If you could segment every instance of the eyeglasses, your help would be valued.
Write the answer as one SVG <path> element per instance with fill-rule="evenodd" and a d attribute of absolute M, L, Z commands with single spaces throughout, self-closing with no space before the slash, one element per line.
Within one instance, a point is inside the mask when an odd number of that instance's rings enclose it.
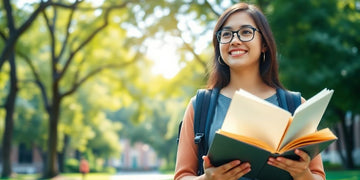
<path fill-rule="evenodd" d="M 229 43 L 233 40 L 234 36 L 235 32 L 236 33 L 239 40 L 243 42 L 247 42 L 253 40 L 255 33 L 255 31 L 258 31 L 260 34 L 260 31 L 250 25 L 245 25 L 247 26 L 242 26 L 239 30 L 235 31 L 232 31 L 227 29 L 223 29 L 217 32 L 216 35 L 218 40 L 221 44 L 225 44 Z"/>

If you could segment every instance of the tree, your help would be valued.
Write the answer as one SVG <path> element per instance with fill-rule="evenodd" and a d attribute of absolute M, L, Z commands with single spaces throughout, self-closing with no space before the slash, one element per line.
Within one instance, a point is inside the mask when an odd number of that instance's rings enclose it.
<path fill-rule="evenodd" d="M 6 113 L 5 118 L 5 129 L 3 137 L 3 141 L 2 145 L 3 149 L 2 153 L 3 165 L 2 177 L 8 177 L 10 176 L 12 172 L 11 168 L 10 155 L 11 142 L 13 133 L 14 122 L 13 121 L 13 115 L 15 108 L 15 102 L 17 95 L 18 88 L 17 85 L 16 67 L 15 60 L 15 53 L 11 52 L 9 56 L 10 72 L 10 83 L 9 94 L 7 98 L 4 106 L 5 106 Z"/>
<path fill-rule="evenodd" d="M 48 137 L 48 151 L 46 167 L 44 174 L 45 178 L 53 177 L 58 174 L 57 163 L 58 127 L 60 117 L 61 105 L 63 99 L 76 92 L 83 84 L 96 75 L 106 69 L 118 68 L 123 68 L 134 63 L 140 58 L 140 54 L 135 54 L 130 61 L 123 58 L 121 62 L 105 61 L 98 63 L 96 68 L 91 66 L 91 58 L 86 55 L 85 47 L 101 32 L 108 26 L 110 14 L 114 9 L 121 9 L 126 7 L 131 1 L 124 2 L 118 5 L 110 4 L 101 8 L 102 14 L 96 17 L 89 17 L 90 13 L 81 15 L 94 19 L 91 25 L 87 25 L 88 19 L 82 20 L 74 17 L 77 11 L 87 11 L 91 10 L 93 12 L 97 8 L 92 8 L 86 4 L 82 7 L 78 7 L 82 1 L 76 1 L 64 9 L 62 6 L 52 6 L 52 12 L 46 11 L 42 12 L 45 22 L 45 26 L 48 31 L 50 39 L 49 44 L 50 49 L 49 54 L 50 74 L 49 78 L 40 76 L 40 70 L 33 65 L 33 61 L 27 61 L 33 73 L 35 83 L 39 86 L 43 98 L 44 108 L 48 114 L 49 118 Z M 72 84 L 65 83 L 66 76 L 72 77 Z M 61 21 L 58 17 L 63 15 L 68 17 L 66 21 Z M 57 28 L 59 24 L 63 24 L 64 29 Z M 89 33 L 84 33 L 83 28 L 87 28 Z M 30 56 L 24 59 L 32 59 Z M 36 57 L 35 53 L 32 57 Z"/>
<path fill-rule="evenodd" d="M 359 24 L 354 22 L 359 21 L 360 17 L 356 9 L 354 1 L 338 1 L 334 0 L 326 1 L 302 1 L 277 1 L 272 4 L 271 9 L 271 25 L 278 43 L 279 50 L 281 79 L 291 89 L 297 89 L 301 91 L 304 97 L 310 97 L 315 92 L 326 87 L 334 89 L 335 92 L 324 119 L 323 124 L 331 124 L 335 122 L 340 122 L 346 137 L 340 141 L 346 142 L 346 157 L 343 156 L 345 168 L 354 168 L 351 152 L 353 151 L 352 132 L 345 128 L 345 114 L 348 110 L 356 112 L 360 112 L 357 100 L 360 98 L 357 92 L 360 87 L 359 83 L 356 79 L 355 75 L 360 69 L 360 65 L 358 48 L 360 43 L 360 39 L 357 35 L 357 31 Z"/>
<path fill-rule="evenodd" d="M 13 117 L 15 106 L 15 102 L 18 90 L 17 83 L 18 82 L 16 73 L 15 52 L 15 47 L 16 43 L 20 37 L 31 25 L 35 20 L 40 13 L 47 7 L 51 5 L 63 5 L 60 3 L 54 3 L 51 1 L 46 2 L 42 1 L 37 5 L 39 5 L 33 12 L 29 14 L 29 18 L 24 21 L 20 26 L 21 27 L 16 27 L 16 16 L 11 5 L 9 0 L 3 0 L 4 9 L 6 13 L 7 26 L 3 29 L 7 29 L 8 33 L 5 31 L 0 31 L 0 35 L 2 39 L 5 43 L 0 55 L 0 70 L 1 70 L 5 61 L 9 58 L 10 70 L 10 86 L 8 95 L 4 104 L 5 112 L 5 129 L 3 139 L 3 149 L 2 153 L 3 161 L 3 166 L 2 177 L 9 177 L 12 172 L 11 168 L 10 153 L 14 120 L 13 121 Z"/>
<path fill-rule="evenodd" d="M 15 22 L 12 8 L 9 0 L 3 0 L 3 3 L 6 14 L 8 35 L 1 31 L 0 32 L 1 37 L 5 41 L 3 49 L 0 56 L 0 71 L 6 59 L 9 59 L 10 69 L 10 84 L 9 93 L 7 97 L 4 105 L 6 113 L 5 118 L 5 129 L 3 137 L 2 150 L 3 168 L 1 177 L 9 177 L 12 173 L 10 157 L 11 144 L 13 132 L 14 122 L 13 117 L 15 106 L 15 102 L 17 95 L 18 88 L 17 83 L 16 65 L 15 58 L 15 51 L 14 47 L 20 35 L 26 31 L 33 21 L 37 16 L 49 3 L 41 3 L 39 7 L 31 14 L 29 19 L 27 19 L 18 29 L 15 25 Z"/>

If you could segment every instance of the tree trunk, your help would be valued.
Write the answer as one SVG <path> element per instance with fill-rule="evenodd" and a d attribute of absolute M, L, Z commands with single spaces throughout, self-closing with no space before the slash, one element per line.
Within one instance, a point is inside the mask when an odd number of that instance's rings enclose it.
<path fill-rule="evenodd" d="M 58 175 L 59 174 L 58 167 L 57 151 L 58 129 L 57 130 L 58 125 L 60 106 L 60 100 L 57 94 L 58 93 L 54 94 L 53 103 L 50 109 L 49 114 L 50 119 L 49 120 L 49 127 L 48 150 L 47 161 L 46 165 L 44 169 L 45 170 L 44 174 L 44 178 L 52 178 Z"/>
<path fill-rule="evenodd" d="M 340 139 L 343 139 L 343 135 L 342 137 L 340 131 L 341 128 L 339 127 L 341 126 L 339 122 L 339 125 L 334 129 L 336 134 L 337 135 L 339 139 L 336 142 L 336 147 L 339 155 L 343 165 L 344 163 L 345 165 L 346 159 L 345 154 L 343 154 L 341 150 L 342 150 L 343 147 L 341 146 L 342 140 Z"/>
<path fill-rule="evenodd" d="M 343 122 L 341 128 L 342 126 L 345 136 L 343 140 L 345 143 L 345 152 L 347 159 L 344 165 L 346 169 L 354 169 L 355 167 L 352 155 L 353 149 L 354 151 L 353 130 L 353 125 L 352 123 L 348 126 L 342 121 Z"/>
<path fill-rule="evenodd" d="M 82 156 L 80 151 L 76 149 L 75 152 L 75 158 L 80 161 L 81 160 L 81 156 Z"/>
<path fill-rule="evenodd" d="M 60 151 L 57 155 L 58 159 L 58 163 L 59 171 L 60 173 L 64 173 L 65 156 L 65 152 L 64 154 L 63 149 L 61 153 Z"/>
<path fill-rule="evenodd" d="M 352 122 L 351 124 L 347 126 L 345 123 L 346 114 L 342 111 L 340 109 L 336 109 L 335 111 L 340 119 L 342 120 L 339 123 L 338 129 L 337 133 L 339 137 L 339 139 L 337 143 L 338 150 L 342 161 L 343 167 L 346 169 L 354 169 L 355 167 L 355 165 L 353 160 L 352 153 L 354 149 L 353 132 L 353 121 L 350 122 Z M 344 152 L 345 154 L 342 153 L 342 150 L 340 144 L 342 141 L 344 144 Z M 339 134 L 341 130 L 342 134 Z"/>
<path fill-rule="evenodd" d="M 15 59 L 15 57 L 13 51 L 10 55 L 9 59 L 10 67 L 10 87 L 9 94 L 6 101 L 5 108 L 6 112 L 5 121 L 5 127 L 2 144 L 2 149 L 3 147 L 2 154 L 3 166 L 2 175 L 1 175 L 3 178 L 7 178 L 11 176 L 12 172 L 11 163 L 11 155 L 12 139 L 14 124 L 13 113 L 14 115 L 15 103 L 18 89 L 17 84 L 16 68 Z"/>
<path fill-rule="evenodd" d="M 66 156 L 69 143 L 70 137 L 69 135 L 65 134 L 64 138 L 64 142 L 63 145 L 64 143 L 62 150 L 58 155 L 59 165 L 59 170 L 62 174 L 63 173 L 65 172 Z"/>

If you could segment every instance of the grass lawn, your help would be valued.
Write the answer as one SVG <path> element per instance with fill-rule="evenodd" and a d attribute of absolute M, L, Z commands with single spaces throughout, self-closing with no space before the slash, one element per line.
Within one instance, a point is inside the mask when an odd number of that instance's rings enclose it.
<path fill-rule="evenodd" d="M 356 170 L 358 171 L 326 171 L 326 179 L 329 180 L 360 180 L 360 170 Z M 109 180 L 112 175 L 111 174 L 99 173 L 91 173 L 86 175 L 86 180 Z M 52 180 L 82 180 L 82 178 L 81 174 L 77 173 L 72 173 L 74 174 L 62 174 L 59 176 L 55 178 L 51 179 Z M 39 175 L 19 175 L 15 178 L 11 179 L 6 179 L 9 180 L 37 180 L 38 176 Z M 0 180 L 2 180 L 1 177 Z"/>
<path fill-rule="evenodd" d="M 329 180 L 360 180 L 360 170 L 355 171 L 355 170 L 353 171 L 326 171 L 326 179 Z"/>
<path fill-rule="evenodd" d="M 73 174 L 67 173 L 66 174 L 62 174 L 55 178 L 50 179 L 53 180 L 82 180 L 82 178 L 81 174 L 77 173 L 71 173 Z M 86 180 L 106 180 L 110 179 L 111 174 L 99 173 L 91 173 L 86 175 Z M 8 180 L 38 180 L 36 179 L 40 176 L 36 174 L 28 175 L 22 175 L 20 174 L 15 177 L 17 178 L 5 179 Z M 2 179 L 0 178 L 0 180 L 4 180 Z"/>
<path fill-rule="evenodd" d="M 97 173 L 89 173 L 91 174 L 87 174 L 85 179 L 88 180 L 109 180 L 111 175 L 113 174 Z M 75 173 L 71 174 L 63 174 L 56 178 L 51 179 L 53 180 L 82 180 L 82 175 L 78 173 Z"/>

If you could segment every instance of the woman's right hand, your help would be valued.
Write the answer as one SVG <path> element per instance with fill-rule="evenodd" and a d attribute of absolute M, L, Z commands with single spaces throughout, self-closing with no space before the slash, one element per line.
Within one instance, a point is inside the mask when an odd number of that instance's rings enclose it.
<path fill-rule="evenodd" d="M 203 156 L 204 164 L 203 162 L 204 170 L 204 174 L 205 180 L 236 180 L 238 179 L 247 173 L 251 170 L 250 165 L 248 162 L 240 164 L 242 163 L 238 160 L 235 160 L 225 164 L 217 167 L 213 166 L 210 162 L 210 160 L 207 156 Z"/>

